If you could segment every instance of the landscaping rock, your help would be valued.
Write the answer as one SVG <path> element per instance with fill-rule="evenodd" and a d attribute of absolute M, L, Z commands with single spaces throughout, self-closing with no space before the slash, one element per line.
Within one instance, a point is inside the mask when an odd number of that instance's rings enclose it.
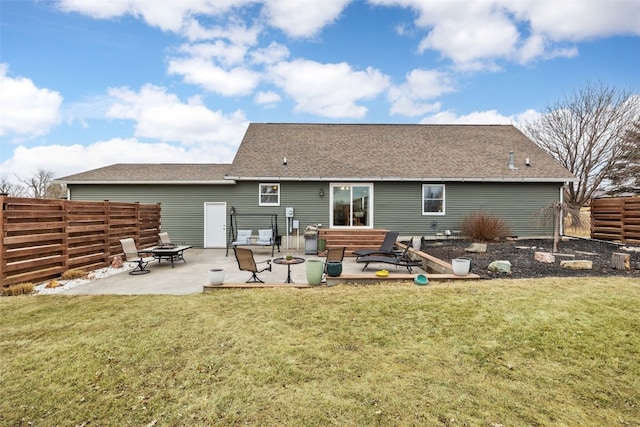
<path fill-rule="evenodd" d="M 555 261 L 555 257 L 552 253 L 548 252 L 535 252 L 534 255 L 535 260 L 540 262 L 547 263 L 554 263 Z"/>
<path fill-rule="evenodd" d="M 473 243 L 465 249 L 466 252 L 481 253 L 483 253 L 487 251 L 487 245 L 482 243 Z"/>
<path fill-rule="evenodd" d="M 564 260 L 560 262 L 560 266 L 563 268 L 575 270 L 591 270 L 593 264 L 591 260 Z"/>
<path fill-rule="evenodd" d="M 511 273 L 511 265 L 510 261 L 506 260 L 498 260 L 491 262 L 488 267 L 489 270 L 493 272 L 504 273 Z"/>

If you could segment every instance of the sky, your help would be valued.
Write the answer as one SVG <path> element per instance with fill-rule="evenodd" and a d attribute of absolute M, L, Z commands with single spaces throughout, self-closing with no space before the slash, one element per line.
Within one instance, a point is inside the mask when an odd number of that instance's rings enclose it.
<path fill-rule="evenodd" d="M 549 106 L 592 82 L 640 93 L 640 0 L 191 0 L 175 1 L 153 0 L 0 0 L 0 177 L 16 183 L 43 168 L 60 177 L 118 163 L 231 163 L 249 122 L 328 123 L 521 124 L 537 118 Z"/>

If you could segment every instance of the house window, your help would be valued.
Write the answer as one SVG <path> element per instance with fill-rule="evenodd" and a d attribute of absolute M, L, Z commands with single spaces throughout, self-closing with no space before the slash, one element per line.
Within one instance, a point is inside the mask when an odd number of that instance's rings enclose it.
<path fill-rule="evenodd" d="M 440 185 L 424 184 L 422 187 L 422 215 L 445 215 L 445 185 Z"/>
<path fill-rule="evenodd" d="M 280 206 L 280 184 L 276 183 L 260 183 L 259 186 L 259 206 Z"/>
<path fill-rule="evenodd" d="M 331 227 L 353 227 L 372 228 L 372 224 L 373 214 L 372 210 L 373 204 L 373 184 L 363 183 L 341 183 L 337 184 L 331 184 L 331 202 L 332 208 L 330 217 Z"/>

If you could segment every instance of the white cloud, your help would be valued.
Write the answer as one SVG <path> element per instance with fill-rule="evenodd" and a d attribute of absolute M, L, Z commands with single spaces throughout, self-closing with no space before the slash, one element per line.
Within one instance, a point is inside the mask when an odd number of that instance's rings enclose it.
<path fill-rule="evenodd" d="M 182 75 L 185 82 L 192 84 L 198 85 L 209 91 L 218 93 L 224 96 L 240 96 L 250 94 L 259 82 L 260 78 L 259 74 L 251 70 L 240 67 L 236 67 L 229 69 L 225 69 L 214 64 L 209 60 L 202 58 L 193 57 L 193 58 L 180 59 L 176 58 L 169 61 L 168 72 L 172 74 Z"/>
<path fill-rule="evenodd" d="M 451 60 L 457 68 L 468 70 L 497 69 L 500 61 L 516 61 L 524 63 L 538 59 L 547 59 L 561 56 L 572 57 L 577 55 L 577 47 L 565 44 L 615 35 L 640 34 L 638 19 L 640 15 L 640 3 L 636 0 L 619 0 L 612 2 L 597 0 L 568 1 L 560 2 L 556 0 L 490 0 L 480 1 L 454 0 L 429 2 L 421 0 L 368 0 L 373 4 L 386 6 L 411 8 L 418 13 L 414 23 L 417 28 L 427 31 L 418 48 L 420 52 L 429 49 L 440 52 L 443 57 Z"/>
<path fill-rule="evenodd" d="M 253 45 L 257 43 L 258 36 L 263 28 L 258 25 L 247 27 L 246 24 L 234 17 L 230 17 L 226 27 L 218 26 L 214 26 L 210 28 L 204 27 L 196 18 L 190 18 L 185 24 L 182 33 L 185 37 L 191 41 L 219 39 L 225 39 L 234 45 Z"/>
<path fill-rule="evenodd" d="M 320 1 L 316 0 L 265 0 L 265 13 L 270 24 L 271 25 L 281 30 L 291 37 L 308 37 L 313 36 L 318 33 L 321 29 L 335 21 L 339 16 L 350 0 L 324 0 Z"/>
<path fill-rule="evenodd" d="M 255 97 L 254 100 L 255 103 L 261 105 L 273 105 L 279 102 L 282 98 L 277 93 L 270 91 L 265 92 L 258 92 Z"/>
<path fill-rule="evenodd" d="M 428 117 L 423 118 L 420 122 L 422 124 L 512 124 L 512 119 L 499 113 L 495 110 L 488 110 L 483 111 L 473 112 L 466 115 L 459 116 L 452 112 L 448 111 L 444 111 Z"/>
<path fill-rule="evenodd" d="M 162 141 L 174 141 L 186 145 L 209 143 L 220 144 L 227 144 L 231 141 L 239 142 L 237 135 L 242 133 L 248 123 L 244 113 L 238 111 L 226 115 L 219 111 L 209 110 L 198 97 L 191 98 L 188 103 L 182 103 L 176 95 L 166 93 L 166 89 L 149 84 L 142 87 L 138 93 L 127 88 L 111 88 L 108 94 L 114 98 L 114 104 L 108 112 L 107 116 L 111 118 L 135 120 L 135 136 L 142 138 L 149 138 Z"/>
<path fill-rule="evenodd" d="M 517 18 L 529 22 L 533 33 L 543 34 L 553 41 L 575 41 L 586 40 L 594 38 L 628 34 L 640 34 L 640 25 L 639 21 L 640 11 L 640 3 L 636 0 L 617 0 L 613 1 L 591 0 L 569 1 L 559 2 L 555 0 L 527 0 L 515 1 L 502 0 L 500 3 L 509 10 L 516 14 Z"/>
<path fill-rule="evenodd" d="M 406 75 L 406 83 L 400 86 L 392 87 L 389 91 L 388 97 L 391 103 L 391 114 L 396 115 L 415 116 L 422 115 L 429 112 L 437 111 L 440 107 L 440 103 L 424 102 L 424 101 L 436 98 L 441 95 L 455 90 L 452 80 L 448 74 L 437 70 L 429 70 L 415 69 Z"/>
<path fill-rule="evenodd" d="M 57 178 L 97 168 L 116 163 L 195 163 L 210 162 L 215 163 L 230 162 L 235 154 L 235 148 L 219 144 L 198 145 L 187 148 L 166 143 L 151 143 L 141 142 L 134 138 L 114 138 L 109 140 L 96 142 L 85 146 L 77 144 L 68 146 L 58 145 L 50 145 L 28 148 L 24 146 L 16 147 L 11 158 L 3 162 L 0 166 L 9 181 L 18 184 L 17 177 L 24 178 L 30 176 L 39 169 L 51 170 Z M 242 134 L 234 136 L 239 143 Z"/>
<path fill-rule="evenodd" d="M 358 101 L 375 98 L 389 86 L 389 78 L 377 70 L 369 67 L 364 71 L 355 71 L 347 63 L 326 64 L 305 60 L 297 60 L 290 62 L 282 62 L 269 68 L 269 74 L 274 83 L 295 100 L 297 112 L 303 112 L 331 118 L 363 118 L 368 111 L 366 107 L 357 104 Z"/>
<path fill-rule="evenodd" d="M 521 113 L 510 116 L 505 116 L 494 110 L 487 110 L 483 111 L 477 111 L 464 115 L 458 115 L 450 111 L 444 111 L 424 118 L 419 122 L 422 124 L 513 124 L 517 126 L 527 121 L 535 120 L 540 114 L 533 110 L 527 110 Z"/>
<path fill-rule="evenodd" d="M 60 121 L 60 109 L 63 99 L 59 93 L 45 88 L 38 88 L 29 78 L 8 76 L 8 65 L 0 63 L 0 118 L 0 136 L 11 136 L 17 140 L 36 137 L 48 133 L 50 129 Z"/>
<path fill-rule="evenodd" d="M 289 57 L 290 53 L 287 47 L 283 45 L 276 42 L 271 42 L 269 46 L 265 48 L 261 48 L 257 49 L 250 53 L 254 63 L 259 64 L 273 64 L 284 60 Z"/>
<path fill-rule="evenodd" d="M 179 32 L 191 24 L 190 17 L 203 15 L 220 16 L 232 10 L 254 2 L 254 0 L 205 0 L 171 1 L 127 0 L 59 0 L 58 7 L 67 12 L 77 12 L 98 19 L 108 19 L 126 15 L 130 15 L 143 20 L 150 26 L 157 27 L 164 31 Z"/>

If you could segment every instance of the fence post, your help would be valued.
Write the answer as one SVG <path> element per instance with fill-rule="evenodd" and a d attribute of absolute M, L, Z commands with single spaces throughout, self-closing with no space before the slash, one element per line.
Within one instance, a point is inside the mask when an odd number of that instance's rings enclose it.
<path fill-rule="evenodd" d="M 5 231 L 4 233 L 5 211 L 6 205 L 5 203 L 6 193 L 0 193 L 0 248 L 0 287 L 4 286 L 5 274 L 5 266 L 4 251 L 5 253 L 4 243 Z"/>

